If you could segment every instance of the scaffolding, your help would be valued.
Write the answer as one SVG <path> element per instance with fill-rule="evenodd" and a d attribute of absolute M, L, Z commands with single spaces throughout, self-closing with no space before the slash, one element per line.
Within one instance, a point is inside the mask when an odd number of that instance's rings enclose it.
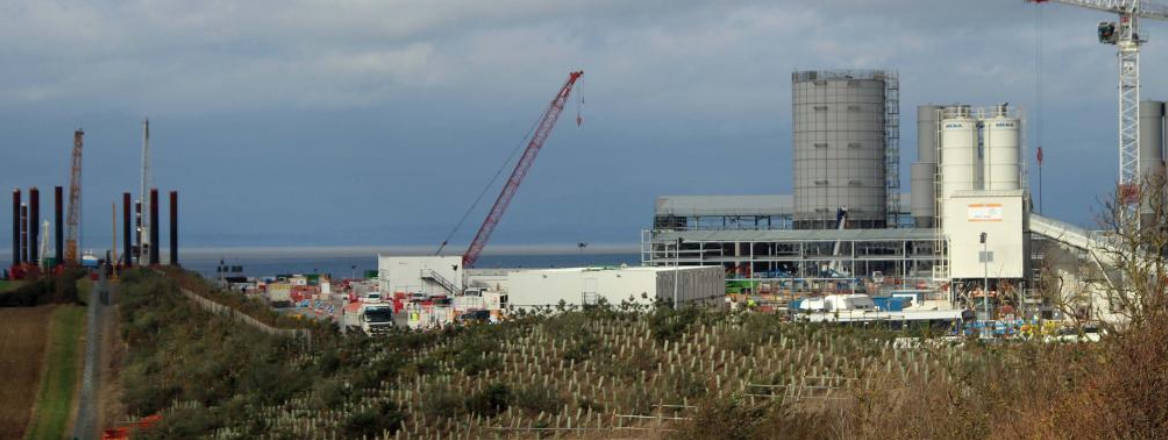
<path fill-rule="evenodd" d="M 886 226 L 892 228 L 898 227 L 899 223 L 898 213 L 900 205 L 899 146 L 900 115 L 899 106 L 899 80 L 897 71 L 884 71 L 885 97 L 885 114 L 884 119 L 885 141 L 885 170 L 887 214 Z"/>

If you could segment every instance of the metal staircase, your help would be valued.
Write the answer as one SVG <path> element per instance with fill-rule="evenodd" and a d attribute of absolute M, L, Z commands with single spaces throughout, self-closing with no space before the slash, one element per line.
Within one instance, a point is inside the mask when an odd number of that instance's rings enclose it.
<path fill-rule="evenodd" d="M 430 281 L 438 284 L 451 294 L 458 294 L 456 285 L 433 269 L 422 269 L 419 277 L 423 280 Z"/>

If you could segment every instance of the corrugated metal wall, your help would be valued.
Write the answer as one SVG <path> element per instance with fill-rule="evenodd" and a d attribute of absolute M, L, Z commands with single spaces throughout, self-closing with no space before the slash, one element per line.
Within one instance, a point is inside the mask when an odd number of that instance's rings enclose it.
<path fill-rule="evenodd" d="M 834 228 L 838 209 L 847 207 L 849 214 L 849 227 L 884 227 L 886 218 L 885 145 L 885 83 L 879 72 L 871 72 L 852 78 L 828 72 L 795 72 L 792 76 L 793 130 L 794 222 L 797 229 Z"/>

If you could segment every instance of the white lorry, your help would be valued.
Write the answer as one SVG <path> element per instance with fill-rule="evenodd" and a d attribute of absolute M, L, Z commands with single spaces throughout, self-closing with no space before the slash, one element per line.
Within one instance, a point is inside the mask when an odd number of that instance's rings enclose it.
<path fill-rule="evenodd" d="M 370 336 L 382 334 L 389 332 L 394 327 L 393 306 L 389 304 L 365 303 L 358 302 L 347 305 L 344 309 L 342 315 L 342 329 L 347 332 L 352 331 L 359 331 Z"/>

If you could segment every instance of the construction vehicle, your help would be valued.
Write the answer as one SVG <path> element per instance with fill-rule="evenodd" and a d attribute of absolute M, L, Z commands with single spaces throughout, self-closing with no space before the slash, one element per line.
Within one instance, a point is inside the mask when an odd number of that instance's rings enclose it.
<path fill-rule="evenodd" d="M 491 209 L 462 258 L 462 268 L 468 268 L 473 266 L 507 208 L 555 125 L 576 82 L 583 75 L 582 70 L 570 73 L 566 82 L 549 105 L 536 127 L 527 146 L 493 205 Z M 449 236 L 440 246 L 435 255 L 439 254 L 449 241 Z M 577 125 L 582 121 L 577 115 Z"/>
<path fill-rule="evenodd" d="M 346 305 L 342 312 L 342 328 L 347 332 L 355 332 L 359 331 L 369 336 L 380 335 L 388 332 L 394 327 L 394 308 L 392 304 L 355 302 Z"/>

